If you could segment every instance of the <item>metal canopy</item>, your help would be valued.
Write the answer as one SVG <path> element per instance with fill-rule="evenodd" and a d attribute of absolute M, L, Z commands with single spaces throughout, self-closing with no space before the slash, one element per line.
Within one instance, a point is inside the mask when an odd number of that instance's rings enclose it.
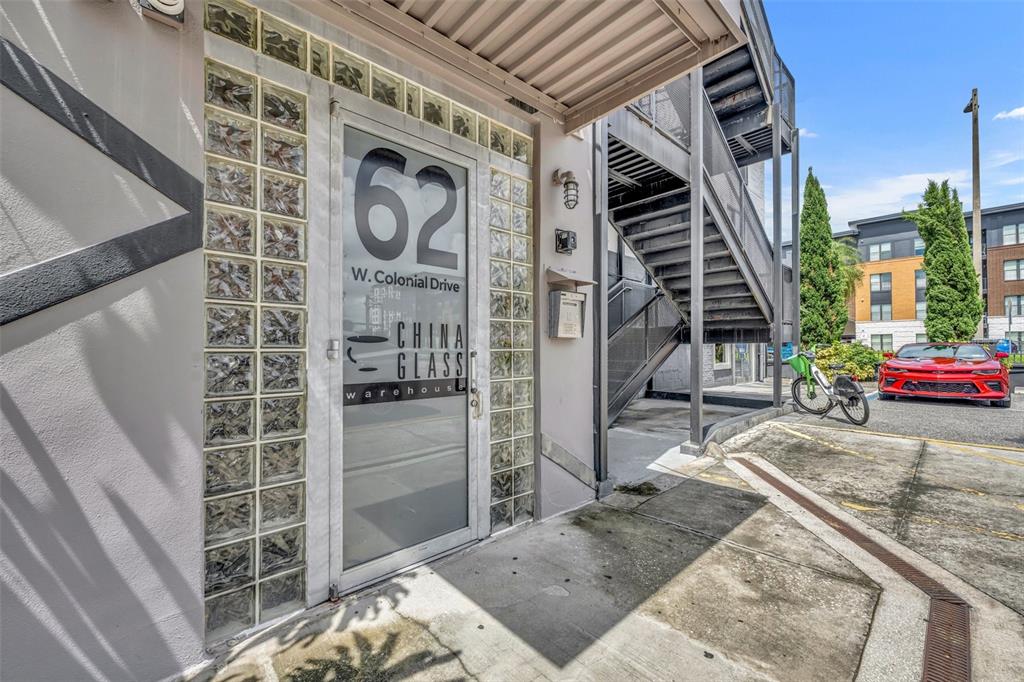
<path fill-rule="evenodd" d="M 720 0 L 331 0 L 353 21 L 425 56 L 460 80 L 470 82 L 506 100 L 514 98 L 561 122 L 567 132 L 576 130 L 746 41 L 745 37 Z"/>

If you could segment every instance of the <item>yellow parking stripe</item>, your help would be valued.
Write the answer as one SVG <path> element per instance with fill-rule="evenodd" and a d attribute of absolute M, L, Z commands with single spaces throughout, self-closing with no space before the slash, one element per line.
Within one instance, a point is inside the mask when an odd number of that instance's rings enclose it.
<path fill-rule="evenodd" d="M 1024 449 L 1007 446 L 969 443 L 902 434 L 880 432 L 857 429 L 852 429 L 804 423 L 792 423 L 791 426 L 801 426 L 857 434 L 863 434 L 917 441 L 922 441 L 928 443 L 949 446 L 972 455 L 1011 465 L 1024 467 L 1024 460 L 1018 460 L 977 451 L 976 448 L 991 449 L 1024 454 Z"/>
<path fill-rule="evenodd" d="M 911 511 L 909 517 L 910 521 L 984 535 L 990 535 L 1005 540 L 1019 542 L 1024 541 L 1024 536 L 1013 532 L 991 529 L 979 526 L 955 523 L 926 516 Z M 887 511 L 883 508 L 863 505 L 843 500 L 839 504 L 843 507 L 857 511 L 866 512 Z"/>
<path fill-rule="evenodd" d="M 862 505 L 846 501 L 841 501 L 840 504 L 842 506 L 854 510 L 863 512 L 867 512 L 880 511 L 882 508 Z"/>
<path fill-rule="evenodd" d="M 818 444 L 837 451 L 871 461 L 876 459 L 874 456 L 856 451 L 809 435 L 798 432 L 778 422 L 769 422 L 770 426 L 780 429 L 792 435 Z"/>
<path fill-rule="evenodd" d="M 953 523 L 946 521 L 932 518 L 911 512 L 909 516 L 912 521 L 953 529 L 967 531 L 983 535 L 991 535 L 1000 539 L 1018 542 L 1024 541 L 1024 536 L 1012 532 L 989 529 L 984 527 Z"/>

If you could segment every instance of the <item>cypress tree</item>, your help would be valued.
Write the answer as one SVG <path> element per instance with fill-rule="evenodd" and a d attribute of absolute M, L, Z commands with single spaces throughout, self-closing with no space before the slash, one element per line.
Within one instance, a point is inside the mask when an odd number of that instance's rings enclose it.
<path fill-rule="evenodd" d="M 834 244 L 825 194 L 812 169 L 809 169 L 804 191 L 803 206 L 801 213 L 800 248 L 801 295 L 800 302 L 801 315 L 800 324 L 801 342 L 806 345 L 831 344 L 839 340 L 847 321 L 848 313 L 839 251 Z"/>
<path fill-rule="evenodd" d="M 905 217 L 915 223 L 925 244 L 924 267 L 927 280 L 925 296 L 927 307 L 925 326 L 929 341 L 970 341 L 974 336 L 984 308 L 973 263 L 962 207 L 956 189 L 950 189 L 948 179 L 939 184 L 930 180 L 917 211 L 905 212 Z"/>

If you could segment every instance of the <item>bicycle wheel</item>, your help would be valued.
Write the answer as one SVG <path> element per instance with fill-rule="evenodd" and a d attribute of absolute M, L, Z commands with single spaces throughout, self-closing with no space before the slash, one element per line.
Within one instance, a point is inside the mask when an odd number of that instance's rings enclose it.
<path fill-rule="evenodd" d="M 828 408 L 829 404 L 829 400 L 828 396 L 823 389 L 816 385 L 810 386 L 805 377 L 799 377 L 793 381 L 791 386 L 793 399 L 800 408 L 807 412 L 814 414 L 823 414 Z"/>
<path fill-rule="evenodd" d="M 867 423 L 869 416 L 869 408 L 867 400 L 863 393 L 859 393 L 855 396 L 841 399 L 840 406 L 843 412 L 851 423 L 858 425 L 863 425 Z"/>

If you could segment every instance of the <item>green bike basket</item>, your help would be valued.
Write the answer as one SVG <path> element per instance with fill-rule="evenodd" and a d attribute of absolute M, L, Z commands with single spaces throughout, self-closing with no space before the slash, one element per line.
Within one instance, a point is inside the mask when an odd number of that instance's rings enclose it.
<path fill-rule="evenodd" d="M 809 373 L 809 362 L 803 355 L 796 354 L 787 360 L 787 361 L 799 376 L 803 376 Z"/>

